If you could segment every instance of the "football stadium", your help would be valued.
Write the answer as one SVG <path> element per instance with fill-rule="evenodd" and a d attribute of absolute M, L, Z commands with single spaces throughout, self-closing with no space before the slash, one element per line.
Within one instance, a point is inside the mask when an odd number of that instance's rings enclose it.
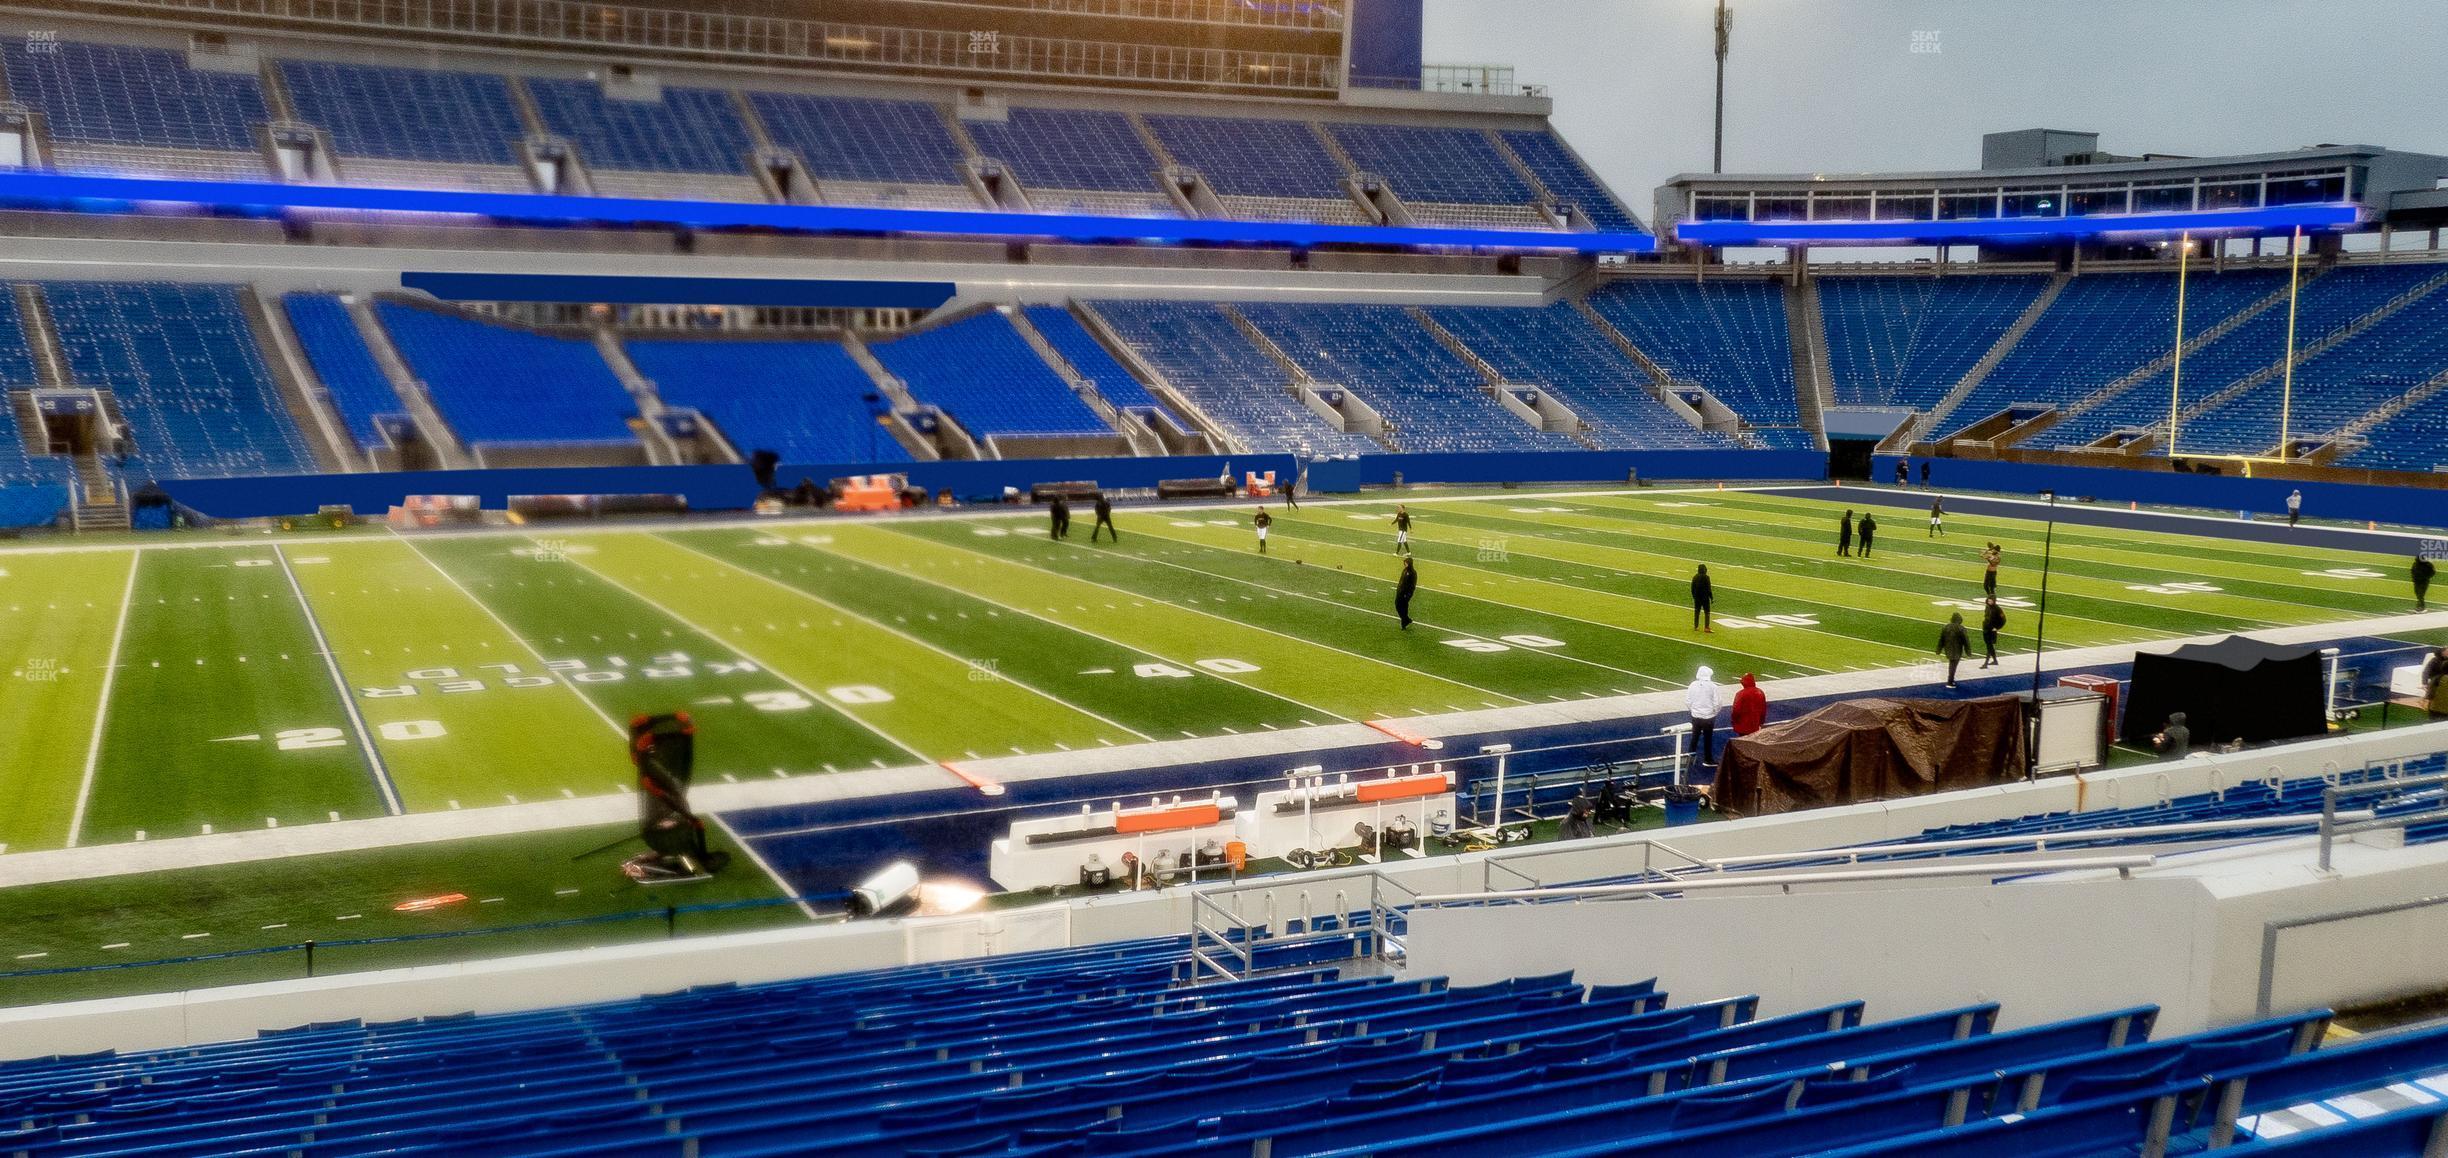
<path fill-rule="evenodd" d="M 2427 606 L 2448 523 L 2448 146 L 2430 112 L 2443 15 L 2419 3 L 1928 6 L 1707 0 L 1525 5 L 1476 0 L 79 0 L 0 11 L 0 1155 L 1891 1155 L 2448 1155 L 2448 613 Z"/>

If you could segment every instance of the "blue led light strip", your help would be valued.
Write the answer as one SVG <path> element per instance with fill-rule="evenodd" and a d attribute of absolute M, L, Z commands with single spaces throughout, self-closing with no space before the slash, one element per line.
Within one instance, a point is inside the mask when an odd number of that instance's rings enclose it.
<path fill-rule="evenodd" d="M 563 225 L 626 224 L 701 228 L 756 227 L 820 234 L 905 234 L 1023 240 L 1168 244 L 1190 242 L 1293 246 L 1339 245 L 1494 250 L 1558 250 L 1588 253 L 1652 252 L 1657 240 L 1648 234 L 1235 221 L 973 211 L 946 211 L 424 190 L 0 171 L 0 203 L 87 212 L 142 213 L 147 203 L 208 207 L 237 212 L 267 213 L 296 209 L 456 215 Z"/>
<path fill-rule="evenodd" d="M 2298 227 L 2310 230 L 2345 228 L 2360 221 L 2360 208 L 2353 203 L 2328 203 L 2259 208 L 2046 218 L 1988 218 L 1941 221 L 1797 221 L 1793 222 L 1689 221 L 1675 225 L 1676 239 L 1687 244 L 1718 246 L 1816 244 L 1927 244 L 2078 239 L 2111 235 L 2174 235 L 2185 232 L 2282 232 Z"/>

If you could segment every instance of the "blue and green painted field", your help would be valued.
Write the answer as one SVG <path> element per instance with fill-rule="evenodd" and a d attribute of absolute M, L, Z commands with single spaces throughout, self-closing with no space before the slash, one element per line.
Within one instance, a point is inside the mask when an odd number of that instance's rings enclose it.
<path fill-rule="evenodd" d="M 1039 513 L 593 531 L 165 540 L 160 546 L 35 548 L 0 553 L 0 616 L 10 651 L 0 715 L 13 752 L 0 769 L 0 843 L 20 851 L 613 793 L 629 778 L 619 738 L 630 713 L 687 708 L 701 720 L 701 783 L 968 760 L 1668 689 L 1701 664 L 1768 677 L 1919 664 L 1949 611 L 1978 607 L 1983 541 L 2003 545 L 2007 651 L 2029 650 L 2042 527 L 2026 520 L 1957 515 L 1939 540 L 1912 513 L 1890 510 L 1873 559 L 1836 559 L 1830 504 L 1770 492 L 1638 492 L 1456 496 L 1412 504 L 1421 589 L 1411 630 L 1396 627 L 1392 500 L 1278 506 L 1270 554 L 1256 552 L 1247 507 L 1123 509 L 1121 543 L 1051 542 Z M 2060 525 L 2049 595 L 2049 645 L 2069 648 L 2410 611 L 2397 556 Z M 1717 584 L 1716 632 L 1692 631 L 1687 579 L 1706 562 Z"/>

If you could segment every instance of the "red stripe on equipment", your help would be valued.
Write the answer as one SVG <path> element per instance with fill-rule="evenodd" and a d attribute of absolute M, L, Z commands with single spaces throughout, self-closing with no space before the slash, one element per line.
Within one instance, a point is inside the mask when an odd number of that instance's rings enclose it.
<path fill-rule="evenodd" d="M 1364 803 L 1397 800 L 1439 795 L 1450 790 L 1450 777 L 1442 772 L 1411 776 L 1360 782 L 1356 784 L 1357 800 Z"/>
<path fill-rule="evenodd" d="M 1198 827 L 1219 823 L 1222 818 L 1221 807 L 1209 801 L 1161 809 L 1122 813 L 1116 819 L 1117 833 L 1136 833 Z"/>

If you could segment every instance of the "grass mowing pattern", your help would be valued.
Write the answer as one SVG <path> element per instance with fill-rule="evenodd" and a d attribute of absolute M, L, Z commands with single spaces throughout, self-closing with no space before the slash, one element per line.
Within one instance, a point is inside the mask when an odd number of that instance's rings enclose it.
<path fill-rule="evenodd" d="M 379 815 L 388 811 L 286 574 L 268 548 L 243 551 L 178 550 L 145 552 L 138 567 L 101 758 L 91 790 L 81 841 L 88 844 L 195 833 L 208 824 L 221 831 Z"/>
<path fill-rule="evenodd" d="M 0 635 L 9 650 L 0 662 L 9 679 L 0 686 L 0 727 L 9 738 L 8 751 L 0 760 L 0 842 L 15 850 L 58 847 L 66 843 L 103 692 L 120 605 L 136 562 L 135 552 L 61 555 L 0 555 Z"/>
<path fill-rule="evenodd" d="M 634 843 L 575 863 L 570 858 L 636 829 L 617 826 L 480 838 L 0 889 L 0 964 L 10 971 L 164 960 L 263 947 L 505 927 L 680 906 L 780 897 L 770 878 L 743 863 L 711 881 L 640 888 L 613 872 L 617 861 L 637 849 Z M 650 918 L 484 936 L 317 949 L 318 975 L 660 939 L 669 932 L 659 912 Z M 0 983 L 0 1005 L 20 1005 L 304 976 L 304 954 L 295 951 L 206 962 L 11 979 Z M 806 919 L 796 905 L 776 905 L 683 915 L 676 931 L 689 935 L 797 924 Z M 403 901 L 463 892 L 467 901 L 426 912 L 395 912 Z M 709 830 L 715 847 L 735 848 L 719 831 Z"/>
<path fill-rule="evenodd" d="M 620 791 L 628 778 L 615 723 L 633 712 L 687 708 L 701 717 L 706 779 L 790 775 L 1086 748 L 1674 688 L 1699 664 L 1772 676 L 1924 664 L 1947 613 L 1978 608 L 1983 542 L 2005 547 L 2006 652 L 2029 652 L 2043 527 L 2028 519 L 1951 515 L 1946 538 L 1928 538 L 1918 514 L 1890 510 L 1872 559 L 1834 557 L 1835 504 L 1762 492 L 1631 492 L 1606 495 L 1513 494 L 1411 503 L 1421 588 L 1408 633 L 1393 622 L 1391 499 L 1278 510 L 1273 552 L 1257 555 L 1246 509 L 1124 509 L 1121 544 L 1049 541 L 1041 515 L 789 523 L 758 527 L 284 541 L 307 604 L 301 608 L 262 542 L 145 551 L 88 811 L 92 840 L 178 835 L 380 812 L 356 734 L 306 631 L 307 612 L 321 627 L 407 808 L 434 810 Z M 2109 644 L 2410 611 L 2398 556 L 2062 526 L 2049 590 L 2049 646 Z M 0 839 L 19 850 L 64 844 L 133 551 L 0 552 L 0 602 L 18 676 L 0 687 L 0 722 L 18 742 L 0 777 Z M 1718 631 L 1691 630 L 1687 582 L 1699 562 L 1716 578 Z M 297 727 L 338 729 L 330 748 L 213 740 Z"/>

